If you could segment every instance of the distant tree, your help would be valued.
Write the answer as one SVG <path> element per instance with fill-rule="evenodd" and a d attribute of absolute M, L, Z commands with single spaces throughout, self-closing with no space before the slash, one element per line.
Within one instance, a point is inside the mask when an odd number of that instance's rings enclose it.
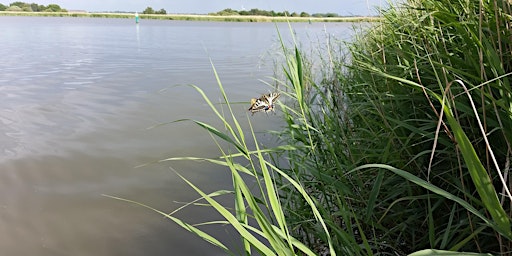
<path fill-rule="evenodd" d="M 62 12 L 63 10 L 59 5 L 55 4 L 50 4 L 46 7 L 45 11 L 52 12 Z"/>
<path fill-rule="evenodd" d="M 300 14 L 296 12 L 291 13 L 287 11 L 281 12 L 275 12 L 273 9 L 272 11 L 262 10 L 255 8 L 248 10 L 243 10 L 239 11 L 228 8 L 223 10 L 222 10 L 215 13 L 210 13 L 210 15 L 219 15 L 223 16 L 236 15 L 248 16 L 246 15 L 263 16 L 268 16 L 273 17 L 277 16 L 277 17 L 281 16 L 296 17 L 310 17 L 311 15 L 305 12 L 301 12 Z M 314 14 L 319 16 L 316 17 L 321 17 L 324 15 L 320 14 Z"/>
<path fill-rule="evenodd" d="M 30 4 L 25 3 L 20 1 L 17 1 L 10 4 L 10 7 L 18 7 L 22 10 L 21 11 L 27 12 L 31 12 Z M 16 8 L 14 8 L 14 10 L 19 10 Z M 11 10 L 13 10 L 12 8 Z"/>
<path fill-rule="evenodd" d="M 32 10 L 32 11 L 36 12 L 40 12 L 45 10 L 47 8 L 43 5 L 39 5 L 35 3 L 31 3 L 33 4 L 30 4 L 30 6 Z"/>
<path fill-rule="evenodd" d="M 217 14 L 222 16 L 239 15 L 240 15 L 238 11 L 228 8 L 218 12 Z"/>
<path fill-rule="evenodd" d="M 163 14 L 163 15 L 167 14 L 166 10 L 162 8 L 163 9 L 159 9 L 161 10 L 155 12 L 155 14 Z"/>
<path fill-rule="evenodd" d="M 340 16 L 336 13 L 327 13 L 326 12 L 325 17 L 337 17 Z"/>
<path fill-rule="evenodd" d="M 15 11 L 36 12 L 43 12 L 41 11 L 50 12 L 67 12 L 67 10 L 66 9 L 62 9 L 59 5 L 55 4 L 49 4 L 48 6 L 40 5 L 39 5 L 35 3 L 27 3 L 19 1 L 15 1 L 17 2 L 10 3 L 8 7 L 1 4 L 0 5 L 0 11 Z"/>
<path fill-rule="evenodd" d="M 39 5 L 35 3 L 31 3 L 33 4 L 30 4 L 30 7 L 32 11 L 37 12 L 39 11 Z"/>
<path fill-rule="evenodd" d="M 23 11 L 21 7 L 15 5 L 13 6 L 9 6 L 6 10 L 6 11 L 19 12 Z"/>
<path fill-rule="evenodd" d="M 155 12 L 152 7 L 148 7 L 141 13 L 146 14 L 154 14 Z"/>
<path fill-rule="evenodd" d="M 18 8 L 22 8 L 26 6 L 27 4 L 23 2 L 17 1 L 12 3 L 11 2 L 10 7 L 15 6 L 20 7 Z"/>
<path fill-rule="evenodd" d="M 267 16 L 272 16 L 271 12 L 264 10 L 263 9 L 260 13 L 260 15 Z"/>
<path fill-rule="evenodd" d="M 251 15 L 262 16 L 271 16 L 269 11 L 264 10 L 260 10 L 256 8 L 254 8 L 249 11 L 250 16 Z"/>
<path fill-rule="evenodd" d="M 300 17 L 310 17 L 310 15 L 306 12 L 301 12 L 300 15 Z"/>

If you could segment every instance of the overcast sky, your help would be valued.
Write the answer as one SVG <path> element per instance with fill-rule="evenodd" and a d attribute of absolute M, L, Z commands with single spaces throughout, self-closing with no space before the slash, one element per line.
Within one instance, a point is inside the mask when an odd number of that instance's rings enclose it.
<path fill-rule="evenodd" d="M 147 6 L 151 7 L 155 10 L 165 9 L 169 13 L 186 13 L 205 14 L 211 12 L 216 12 L 226 8 L 240 10 L 244 9 L 248 10 L 254 8 L 265 10 L 300 12 L 304 11 L 311 14 L 316 13 L 336 13 L 342 15 L 375 15 L 377 7 L 386 5 L 387 0 L 32 0 L 23 2 L 35 2 L 42 5 L 57 4 L 62 8 L 70 10 L 84 10 L 92 12 L 111 11 L 128 11 L 133 12 L 137 11 L 142 12 Z M 0 3 L 7 5 L 13 1 L 0 0 Z"/>

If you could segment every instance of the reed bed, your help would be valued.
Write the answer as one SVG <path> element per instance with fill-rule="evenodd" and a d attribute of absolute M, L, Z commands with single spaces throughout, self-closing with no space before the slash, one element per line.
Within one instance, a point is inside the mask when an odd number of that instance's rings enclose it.
<path fill-rule="evenodd" d="M 340 50 L 345 43 L 330 40 L 328 56 L 324 56 L 324 73 L 321 80 L 304 71 L 300 72 L 302 88 L 312 88 L 308 91 L 297 93 L 296 85 L 292 86 L 290 96 L 297 99 L 297 108 L 286 109 L 288 128 L 280 135 L 289 145 L 304 145 L 303 150 L 289 151 L 290 171 L 302 182 L 312 197 L 317 199 L 317 205 L 328 227 L 337 251 L 353 255 L 386 254 L 403 255 L 430 248 L 448 251 L 467 251 L 503 254 L 510 254 L 512 236 L 510 223 L 512 198 L 510 194 L 511 121 L 510 82 L 512 55 L 510 20 L 511 9 L 508 1 L 449 1 L 412 0 L 382 13 L 383 20 L 367 31 L 358 33 L 354 41 L 346 45 L 348 52 Z M 282 188 L 292 233 L 313 245 L 326 241 L 323 234 L 313 235 L 318 228 L 303 201 L 292 192 Z M 297 52 L 296 62 L 308 63 L 308 59 Z M 433 254 L 437 251 L 421 251 Z"/>
<path fill-rule="evenodd" d="M 204 192 L 184 179 L 205 201 L 222 215 L 221 221 L 207 224 L 230 224 L 240 233 L 244 246 L 244 254 L 279 255 L 482 255 L 486 253 L 506 255 L 512 252 L 511 212 L 512 204 L 510 171 L 512 128 L 512 92 L 509 79 L 512 69 L 512 52 L 511 9 L 508 1 L 444 0 L 411 0 L 382 12 L 382 20 L 366 30 L 360 31 L 349 44 L 329 37 L 325 52 L 318 59 L 307 55 L 296 45 L 289 46 L 282 43 L 282 66 L 275 78 L 286 104 L 280 103 L 285 127 L 273 133 L 282 142 L 279 147 L 267 148 L 260 145 L 253 131 L 243 131 L 231 108 L 218 76 L 217 80 L 225 102 L 220 110 L 196 87 L 223 125 L 217 128 L 199 121 L 192 120 L 211 134 L 221 153 L 220 158 L 173 157 L 163 161 L 200 160 L 227 167 L 233 178 L 233 188 L 228 191 Z M 159 212 L 180 225 L 230 253 L 234 252 L 193 225 L 184 223 L 167 213 Z M 235 195 L 234 205 L 220 205 L 214 198 L 227 193 Z M 322 72 L 313 72 L 312 59 L 322 60 Z M 256 184 L 256 190 L 249 188 L 248 183 Z"/>
<path fill-rule="evenodd" d="M 234 22 L 374 22 L 379 20 L 379 17 L 364 17 L 358 16 L 350 17 L 279 17 L 257 16 L 251 16 L 231 15 L 227 16 L 211 15 L 187 14 L 138 14 L 141 19 L 173 20 L 196 21 L 211 21 Z M 90 13 L 68 12 L 22 12 L 0 11 L 0 16 L 24 16 L 47 17 L 71 17 L 94 18 L 111 18 L 134 19 L 134 13 Z"/>

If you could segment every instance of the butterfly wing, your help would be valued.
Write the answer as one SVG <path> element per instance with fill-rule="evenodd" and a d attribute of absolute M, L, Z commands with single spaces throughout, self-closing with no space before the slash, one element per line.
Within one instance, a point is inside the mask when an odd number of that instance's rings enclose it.
<path fill-rule="evenodd" d="M 268 111 L 269 107 L 269 105 L 264 101 L 260 99 L 256 99 L 251 105 L 249 109 L 250 112 L 251 110 L 251 113 L 254 113 L 262 111 Z"/>
<path fill-rule="evenodd" d="M 264 95 L 266 99 L 267 105 L 268 103 L 269 108 L 265 110 L 266 112 L 270 111 L 274 111 L 274 102 L 279 98 L 280 94 L 278 93 L 269 93 L 271 94 Z"/>
<path fill-rule="evenodd" d="M 259 99 L 251 99 L 251 105 L 249 109 L 250 112 L 254 114 L 254 113 L 263 111 L 265 112 L 274 111 L 274 103 L 280 95 L 279 93 L 268 93 L 270 94 L 266 94 L 262 95 Z"/>

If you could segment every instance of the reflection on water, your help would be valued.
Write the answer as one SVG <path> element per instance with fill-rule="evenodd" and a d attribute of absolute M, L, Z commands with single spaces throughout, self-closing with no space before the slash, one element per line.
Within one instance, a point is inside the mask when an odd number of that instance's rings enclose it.
<path fill-rule="evenodd" d="M 101 196 L 107 194 L 132 199 L 169 212 L 198 196 L 168 168 L 175 169 L 207 191 L 229 187 L 230 179 L 226 170 L 205 164 L 185 162 L 152 164 L 139 168 L 134 166 L 173 156 L 216 156 L 218 152 L 209 135 L 188 121 L 147 129 L 155 124 L 186 118 L 216 123 L 214 118 L 198 93 L 186 84 L 195 84 L 204 89 L 214 102 L 220 102 L 218 89 L 210 62 L 212 60 L 232 101 L 248 103 L 234 105 L 235 113 L 242 121 L 246 119 L 249 99 L 271 90 L 258 79 L 270 81 L 277 44 L 275 24 L 187 22 L 145 20 L 136 26 L 131 19 L 42 18 L 26 17 L 0 17 L 0 55 L 3 59 L 0 63 L 0 165 L 0 247 L 5 255 L 170 255 L 219 254 L 223 253 L 147 209 Z M 256 115 L 251 117 L 257 131 L 279 128 L 278 115 Z M 205 209 L 191 208 L 177 215 L 193 223 L 217 218 Z M 324 24 L 293 24 L 298 35 L 323 35 Z M 209 228 L 229 244 L 236 243 L 228 227 Z M 329 28 L 342 35 L 348 31 L 350 24 L 328 24 Z M 286 23 L 281 29 L 286 32 Z"/>

